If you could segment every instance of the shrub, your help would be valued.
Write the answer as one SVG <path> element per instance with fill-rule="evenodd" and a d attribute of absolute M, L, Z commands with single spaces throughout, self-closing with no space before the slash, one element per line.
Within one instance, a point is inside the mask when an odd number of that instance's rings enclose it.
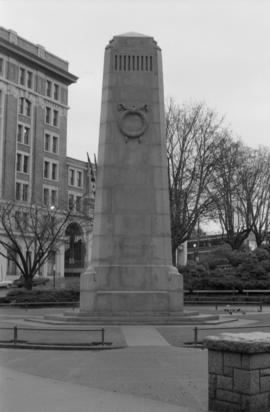
<path fill-rule="evenodd" d="M 270 272 L 270 259 L 265 259 L 267 260 L 261 261 L 261 264 L 263 268 L 264 268 L 266 272 Z"/>
<path fill-rule="evenodd" d="M 225 257 L 221 257 L 219 258 L 214 258 L 208 262 L 209 268 L 210 269 L 214 269 L 221 265 L 227 265 L 229 264 L 229 260 Z"/>
<path fill-rule="evenodd" d="M 13 290 L 8 292 L 6 296 L 9 302 L 18 303 L 30 303 L 51 302 L 55 303 L 68 302 L 74 302 L 78 301 L 79 297 L 79 292 L 74 290 L 57 290 L 51 289 L 53 290 L 33 290 L 29 291 L 23 290 Z"/>
<path fill-rule="evenodd" d="M 262 261 L 270 259 L 270 255 L 268 250 L 267 252 L 267 249 L 260 247 L 258 248 L 256 248 L 253 252 L 253 253 L 257 258 L 257 260 L 261 262 Z"/>
<path fill-rule="evenodd" d="M 249 255 L 247 252 L 241 251 L 230 250 L 229 252 L 228 250 L 226 256 L 229 262 L 233 267 L 237 267 L 239 265 L 247 259 L 248 259 Z"/>
<path fill-rule="evenodd" d="M 266 248 L 261 247 L 252 252 L 242 250 L 238 251 L 232 250 L 228 247 L 222 247 L 216 253 L 209 256 L 203 264 L 194 262 L 191 262 L 185 267 L 178 268 L 184 277 L 184 286 L 186 290 L 202 289 L 236 289 L 241 292 L 244 289 L 265 289 L 270 288 L 270 254 Z M 229 267 L 220 268 L 220 265 L 232 265 Z"/>

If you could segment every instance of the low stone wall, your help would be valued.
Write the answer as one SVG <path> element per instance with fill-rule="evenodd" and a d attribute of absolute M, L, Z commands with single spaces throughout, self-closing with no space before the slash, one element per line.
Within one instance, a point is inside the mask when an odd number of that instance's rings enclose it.
<path fill-rule="evenodd" d="M 209 388 L 208 398 L 209 402 L 209 411 L 226 412 L 257 412 L 270 411 L 270 333 L 255 333 L 237 334 L 223 334 L 219 337 L 215 336 L 210 336 L 205 339 L 205 345 L 208 349 L 208 358 Z"/>

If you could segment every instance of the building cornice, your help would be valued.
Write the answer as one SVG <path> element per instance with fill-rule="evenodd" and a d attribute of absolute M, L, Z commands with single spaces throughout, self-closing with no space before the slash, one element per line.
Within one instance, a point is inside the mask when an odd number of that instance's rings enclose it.
<path fill-rule="evenodd" d="M 43 58 L 33 54 L 17 45 L 6 40 L 0 37 L 0 52 L 2 49 L 4 53 L 8 53 L 14 57 L 24 61 L 29 64 L 33 65 L 47 71 L 53 76 L 57 76 L 65 83 L 69 85 L 77 81 L 78 77 L 48 61 Z"/>

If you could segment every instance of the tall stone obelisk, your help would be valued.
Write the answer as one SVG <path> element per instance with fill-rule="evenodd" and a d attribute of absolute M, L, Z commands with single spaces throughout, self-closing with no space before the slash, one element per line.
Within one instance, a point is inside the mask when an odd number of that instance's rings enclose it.
<path fill-rule="evenodd" d="M 153 38 L 135 33 L 128 33 L 123 35 L 115 36 L 106 48 L 105 54 L 99 144 L 92 258 L 91 265 L 81 277 L 80 312 L 94 316 L 108 316 L 112 319 L 136 321 L 140 319 L 144 321 L 176 316 L 183 311 L 182 277 L 171 263 L 171 239 L 165 131 L 163 83 L 161 50 Z"/>

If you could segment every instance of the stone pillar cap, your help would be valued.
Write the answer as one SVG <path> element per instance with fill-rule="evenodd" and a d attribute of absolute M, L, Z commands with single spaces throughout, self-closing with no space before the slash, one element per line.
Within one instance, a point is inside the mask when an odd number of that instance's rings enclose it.
<path fill-rule="evenodd" d="M 204 344 L 206 348 L 213 350 L 222 351 L 236 352 L 247 353 L 255 353 L 270 352 L 270 333 L 260 332 L 251 332 L 249 333 L 223 333 L 218 336 L 209 336 L 204 340 Z"/>

